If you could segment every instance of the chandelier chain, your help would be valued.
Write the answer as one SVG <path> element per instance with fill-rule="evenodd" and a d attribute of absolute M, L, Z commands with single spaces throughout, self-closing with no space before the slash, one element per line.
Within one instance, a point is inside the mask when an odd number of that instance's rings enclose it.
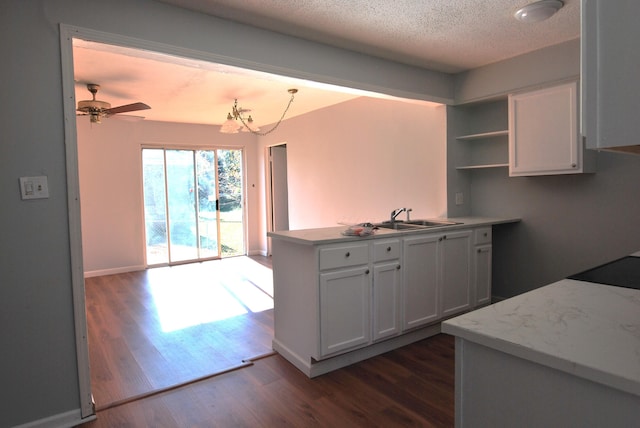
<path fill-rule="evenodd" d="M 262 132 L 251 129 L 249 125 L 242 116 L 239 110 L 234 106 L 234 115 L 237 115 L 243 125 L 252 133 L 259 136 L 265 136 L 276 130 L 280 124 L 283 120 L 291 105 L 294 99 L 295 92 L 292 92 L 291 97 L 285 109 L 277 123 L 268 131 Z"/>

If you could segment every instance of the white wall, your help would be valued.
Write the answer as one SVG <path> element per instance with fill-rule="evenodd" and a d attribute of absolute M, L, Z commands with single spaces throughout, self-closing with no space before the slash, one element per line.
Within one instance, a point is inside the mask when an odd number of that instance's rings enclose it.
<path fill-rule="evenodd" d="M 446 215 L 445 150 L 445 108 L 436 106 L 368 98 L 361 98 L 287 120 L 270 136 L 271 140 L 287 142 L 290 221 L 291 229 L 332 226 L 339 222 L 383 221 L 395 207 L 411 207 L 414 218 Z M 169 123 L 146 121 L 131 122 L 114 118 L 103 120 L 101 124 L 91 124 L 87 117 L 79 117 L 77 121 L 84 267 L 87 276 L 144 269 L 144 226 L 141 181 L 141 146 L 160 145 L 168 147 L 236 147 L 244 149 L 246 165 L 246 193 L 249 254 L 266 254 L 265 217 L 264 145 L 268 143 L 248 133 L 220 134 L 217 126 Z"/>
<path fill-rule="evenodd" d="M 78 146 L 82 218 L 83 258 L 86 276 L 137 270 L 145 268 L 144 253 L 145 249 L 144 240 L 143 198 L 141 182 L 141 148 L 148 145 L 170 147 L 224 148 L 230 147 L 243 149 L 246 167 L 245 200 L 248 211 L 248 253 L 259 252 L 258 229 L 254 226 L 258 221 L 258 189 L 254 185 L 257 179 L 256 156 L 256 137 L 247 133 L 232 135 L 218 133 L 218 126 L 168 123 L 148 121 L 130 122 L 113 118 L 104 119 L 101 124 L 90 124 L 87 116 L 78 119 Z"/>
<path fill-rule="evenodd" d="M 446 216 L 446 128 L 445 107 L 435 105 L 420 105 L 398 101 L 367 98 L 360 98 L 285 121 L 277 132 L 260 140 L 264 146 L 287 142 L 290 229 L 295 229 L 334 226 L 340 222 L 351 223 L 386 220 L 393 209 L 401 207 L 413 207 L 413 218 Z"/>

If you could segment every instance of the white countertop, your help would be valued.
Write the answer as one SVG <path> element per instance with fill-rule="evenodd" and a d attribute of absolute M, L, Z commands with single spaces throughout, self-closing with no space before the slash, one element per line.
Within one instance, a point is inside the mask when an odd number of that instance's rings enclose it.
<path fill-rule="evenodd" d="M 640 290 L 597 284 L 566 279 L 446 321 L 442 325 L 443 332 L 525 359 L 640 396 Z"/>
<path fill-rule="evenodd" d="M 382 228 L 378 229 L 375 234 L 365 237 L 344 236 L 341 233 L 346 230 L 348 226 L 327 227 L 323 228 L 271 232 L 267 233 L 270 238 L 289 240 L 288 241 L 306 244 L 325 244 L 339 242 L 360 241 L 369 239 L 384 238 L 395 236 L 401 236 L 409 234 L 424 233 L 436 233 L 445 229 L 450 230 L 461 229 L 499 224 L 519 222 L 521 219 L 515 218 L 462 217 L 457 218 L 438 219 L 440 220 L 448 220 L 461 223 L 461 224 L 436 227 L 431 227 L 423 229 L 399 230 L 386 229 Z"/>

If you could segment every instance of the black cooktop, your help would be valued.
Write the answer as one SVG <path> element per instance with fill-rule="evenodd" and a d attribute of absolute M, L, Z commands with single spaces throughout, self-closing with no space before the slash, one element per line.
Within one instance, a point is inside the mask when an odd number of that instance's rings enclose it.
<path fill-rule="evenodd" d="M 628 256 L 568 277 L 570 279 L 623 287 L 636 289 L 640 289 L 640 257 Z"/>

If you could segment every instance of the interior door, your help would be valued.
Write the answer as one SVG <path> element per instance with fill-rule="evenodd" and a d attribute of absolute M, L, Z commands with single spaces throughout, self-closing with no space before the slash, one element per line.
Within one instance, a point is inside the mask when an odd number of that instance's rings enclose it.
<path fill-rule="evenodd" d="M 268 211 L 267 215 L 268 219 L 268 231 L 276 231 L 289 230 L 288 193 L 287 168 L 287 152 L 286 145 L 270 146 L 267 153 L 268 159 L 267 181 L 269 188 L 269 192 Z M 268 254 L 271 255 L 271 241 L 269 237 L 268 242 Z"/>
<path fill-rule="evenodd" d="M 271 182 L 272 208 L 272 219 L 273 231 L 289 230 L 288 195 L 287 168 L 287 153 L 286 144 L 270 147 Z"/>

